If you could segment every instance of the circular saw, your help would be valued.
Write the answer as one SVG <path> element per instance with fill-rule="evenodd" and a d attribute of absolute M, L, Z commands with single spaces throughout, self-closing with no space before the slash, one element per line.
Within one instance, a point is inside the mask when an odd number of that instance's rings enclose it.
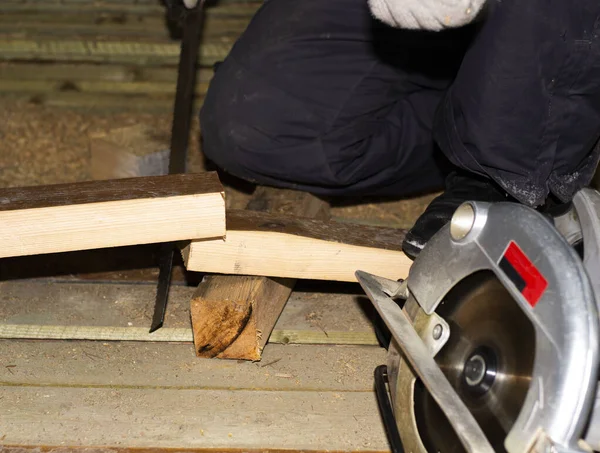
<path fill-rule="evenodd" d="M 575 453 L 600 451 L 600 393 L 598 384 L 600 352 L 600 192 L 587 188 L 577 193 L 567 213 L 551 218 L 525 206 L 514 203 L 466 202 L 458 208 L 449 224 L 433 237 L 414 262 L 406 281 L 393 281 L 359 271 L 356 277 L 392 334 L 386 363 L 376 370 L 376 389 L 393 452 L 422 453 Z"/>

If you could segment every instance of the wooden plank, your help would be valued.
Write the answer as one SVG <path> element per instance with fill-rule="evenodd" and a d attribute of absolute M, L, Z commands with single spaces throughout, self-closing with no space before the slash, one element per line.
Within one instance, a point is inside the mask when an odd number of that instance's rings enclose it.
<path fill-rule="evenodd" d="M 245 276 L 238 277 L 217 276 L 204 278 L 191 300 L 191 315 L 196 353 L 200 357 L 210 357 L 249 360 L 260 360 L 262 351 L 291 293 L 295 282 L 289 279 L 274 280 L 263 277 L 256 278 Z M 328 207 L 326 203 L 308 194 L 293 191 L 259 187 L 248 205 L 248 209 L 258 211 L 257 217 L 269 211 L 278 211 L 287 215 L 303 215 L 309 217 L 328 217 Z M 235 318 L 230 317 L 235 312 Z"/>
<path fill-rule="evenodd" d="M 55 281 L 44 279 L 25 279 L 0 282 L 0 337 L 5 339 L 58 340 L 86 340 L 110 342 L 153 342 L 157 344 L 168 342 L 189 343 L 193 346 L 193 337 L 190 322 L 190 300 L 196 288 L 178 282 L 170 290 L 170 308 L 164 327 L 158 331 L 148 334 L 154 300 L 155 284 L 139 282 L 129 283 Z M 346 293 L 306 292 L 307 286 L 314 286 L 304 284 L 304 291 L 293 291 L 269 338 L 269 344 L 335 344 L 378 345 L 372 322 L 374 309 L 359 287 L 345 288 Z"/>
<path fill-rule="evenodd" d="M 131 41 L 98 41 L 76 40 L 47 40 L 43 39 L 33 40 L 0 39 L 0 60 L 9 61 L 17 60 L 56 61 L 78 61 L 83 62 L 126 63 L 143 65 L 154 64 L 177 64 L 179 57 L 180 47 L 178 43 L 154 43 Z M 209 66 L 224 59 L 229 52 L 231 44 L 224 44 L 206 43 L 201 46 L 199 57 L 200 64 Z"/>
<path fill-rule="evenodd" d="M 0 93 L 44 93 L 63 92 L 92 93 L 96 94 L 111 93 L 127 95 L 163 95 L 170 96 L 174 95 L 176 87 L 175 83 L 135 81 L 136 82 L 88 81 L 83 80 L 73 81 L 68 79 L 55 81 L 49 80 L 12 80 L 0 79 Z M 198 82 L 195 87 L 197 96 L 202 97 L 206 94 L 210 82 Z"/>
<path fill-rule="evenodd" d="M 262 363 L 206 360 L 199 360 L 195 357 L 192 344 L 146 343 L 110 343 L 83 341 L 40 341 L 12 340 L 0 342 L 2 361 L 0 365 L 0 382 L 5 385 L 66 385 L 75 387 L 92 386 L 97 387 L 112 386 L 146 388 L 150 389 L 159 386 L 163 388 L 265 390 L 298 390 L 307 389 L 323 391 L 370 391 L 373 387 L 373 369 L 386 361 L 386 350 L 380 347 L 366 346 L 323 346 L 275 344 L 266 349 Z"/>
<path fill-rule="evenodd" d="M 0 324 L 38 325 L 42 326 L 93 327 L 146 328 L 150 325 L 156 284 L 152 281 L 140 282 L 73 281 L 31 278 L 25 276 L 20 279 L 0 282 Z M 358 285 L 346 285 L 337 292 L 320 291 L 315 282 L 302 282 L 292 294 L 274 329 L 285 331 L 304 331 L 309 333 L 354 332 L 361 335 L 374 332 L 372 321 L 375 310 Z M 196 289 L 196 285 L 177 282 L 170 290 L 170 308 L 164 328 L 187 328 L 187 337 L 191 343 L 190 314 L 190 300 Z M 334 286 L 328 283 L 327 287 Z"/>
<path fill-rule="evenodd" d="M 108 14 L 104 13 L 90 14 L 81 14 L 76 10 L 51 14 L 10 14 L 0 15 L 0 35 L 25 38 L 45 37 L 51 39 L 71 38 L 77 36 L 88 39 L 104 36 L 109 39 L 121 38 L 125 37 L 167 42 L 173 40 L 165 23 L 164 16 L 154 15 Z M 233 40 L 244 31 L 248 23 L 249 17 L 223 17 L 215 16 L 209 13 L 206 18 L 206 23 L 203 30 L 203 36 L 210 39 L 229 39 Z"/>
<path fill-rule="evenodd" d="M 193 343 L 195 338 L 190 328 L 163 328 L 150 334 L 147 327 L 75 326 L 45 325 L 11 324 L 0 324 L 0 339 L 57 340 L 74 340 L 165 343 Z M 277 344 L 320 345 L 348 345 L 379 346 L 378 340 L 373 332 L 331 331 L 316 332 L 307 330 L 284 330 L 274 329 L 269 338 L 268 343 Z M 207 339 L 211 344 L 203 350 L 201 356 L 207 358 L 212 354 L 218 355 L 218 348 L 227 348 L 227 355 L 220 355 L 220 358 L 232 358 L 226 356 L 238 354 L 241 349 L 245 354 L 249 341 L 252 347 L 256 347 L 256 342 L 246 338 L 231 338 L 231 325 L 239 319 L 234 313 L 232 322 L 225 318 L 222 327 L 225 332 L 215 339 Z M 235 346 L 230 347 L 227 341 L 236 342 Z M 259 350 L 256 357 L 261 358 Z"/>
<path fill-rule="evenodd" d="M 33 104 L 59 108 L 79 109 L 106 112 L 128 111 L 146 113 L 171 113 L 173 105 L 172 96 L 149 96 L 148 94 L 128 95 L 112 93 L 87 93 L 66 91 L 64 92 L 26 93 L 11 92 L 3 94 L 3 97 Z M 198 97 L 195 102 L 194 110 L 198 111 L 203 102 L 203 97 Z"/>
<path fill-rule="evenodd" d="M 125 444 L 129 447 L 196 448 L 212 448 L 218 451 L 228 448 L 268 450 L 272 449 L 299 450 L 368 451 L 388 451 L 388 446 L 373 392 L 283 391 L 164 389 L 159 386 L 149 389 L 130 387 L 84 388 L 56 386 L 1 386 L 0 390 L 3 408 L 0 445 L 70 445 L 95 447 Z"/>
<path fill-rule="evenodd" d="M 165 12 L 165 8 L 158 1 L 151 4 L 140 4 L 120 2 L 102 2 L 90 1 L 81 3 L 76 5 L 78 13 L 83 14 L 92 14 L 96 13 L 115 14 L 156 15 L 164 16 Z M 46 1 L 26 2 L 12 2 L 2 1 L 0 4 L 0 13 L 7 14 L 23 13 L 48 14 L 53 14 L 65 12 L 66 5 L 62 3 Z M 263 2 L 230 2 L 232 3 L 220 5 L 216 7 L 207 8 L 207 15 L 235 17 L 248 17 L 254 14 Z"/>
<path fill-rule="evenodd" d="M 14 187 L 0 189 L 0 212 L 45 208 L 68 207 L 93 203 L 100 203 L 167 198 L 185 196 L 203 198 L 206 193 L 210 199 L 223 197 L 223 188 L 216 172 L 204 172 L 204 173 L 169 175 L 139 178 L 129 178 L 114 180 L 90 181 L 42 186 Z"/>
<path fill-rule="evenodd" d="M 216 273 L 248 275 L 356 282 L 355 271 L 361 270 L 392 279 L 406 278 L 412 262 L 402 251 L 402 242 L 405 234 L 404 230 L 336 222 L 326 222 L 309 219 L 299 219 L 277 215 L 257 214 L 252 212 L 231 210 L 227 215 L 227 235 L 225 239 L 193 241 L 182 250 L 187 270 Z"/>
<path fill-rule="evenodd" d="M 131 178 L 107 181 L 94 181 L 46 186 L 10 188 L 0 189 L 0 257 L 20 256 L 29 255 L 184 240 L 195 237 L 220 237 L 225 233 L 225 210 L 223 189 L 215 172 L 196 174 L 160 176 L 142 178 Z"/>
<path fill-rule="evenodd" d="M 89 63 L 63 63 L 55 62 L 48 64 L 33 62 L 5 62 L 0 64 L 0 79 L 11 80 L 21 80 L 28 81 L 33 80 L 71 82 L 146 82 L 176 84 L 177 76 L 176 67 L 143 67 L 124 64 L 100 65 Z M 200 83 L 209 83 L 213 76 L 213 69 L 207 68 L 198 72 L 197 76 Z"/>
<path fill-rule="evenodd" d="M 51 107 L 80 108 L 88 110 L 111 111 L 121 110 L 146 112 L 170 112 L 172 108 L 176 79 L 176 67 L 147 67 L 123 64 L 119 65 L 103 65 L 80 63 L 60 63 L 46 64 L 27 62 L 0 62 L 0 92 L 3 97 Z M 212 75 L 212 70 L 208 68 L 199 72 L 199 79 L 196 89 L 195 111 L 199 110 Z"/>
<path fill-rule="evenodd" d="M 328 344 L 345 345 L 377 346 L 380 344 L 374 332 L 354 331 L 323 331 L 319 332 L 304 330 L 286 330 L 274 329 L 268 341 L 269 343 L 280 344 L 301 344 L 324 345 Z"/>

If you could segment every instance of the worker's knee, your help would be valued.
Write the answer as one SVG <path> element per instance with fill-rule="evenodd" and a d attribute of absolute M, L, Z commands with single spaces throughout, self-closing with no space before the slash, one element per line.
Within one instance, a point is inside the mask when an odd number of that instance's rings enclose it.
<path fill-rule="evenodd" d="M 235 72 L 228 68 L 228 63 L 222 63 L 212 80 L 206 95 L 200 114 L 200 123 L 202 134 L 202 148 L 204 156 L 222 169 L 229 172 L 243 177 L 248 175 L 239 175 L 241 167 L 240 156 L 243 151 L 241 136 L 243 124 L 250 124 L 241 109 L 239 96 L 245 96 L 242 92 L 245 82 L 235 76 Z"/>
<path fill-rule="evenodd" d="M 314 167 L 322 167 L 323 159 L 318 156 L 320 149 L 317 142 L 319 122 L 308 114 L 304 105 L 259 77 L 226 61 L 219 68 L 209 88 L 200 116 L 204 155 L 222 169 L 239 177 L 259 183 L 296 182 L 314 176 L 314 183 L 323 184 L 323 175 L 314 174 Z"/>

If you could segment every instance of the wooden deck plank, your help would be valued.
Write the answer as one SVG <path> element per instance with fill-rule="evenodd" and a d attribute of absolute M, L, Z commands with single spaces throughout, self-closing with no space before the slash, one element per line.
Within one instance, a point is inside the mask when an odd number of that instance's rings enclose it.
<path fill-rule="evenodd" d="M 322 449 L 351 451 L 388 449 L 373 392 L 338 393 L 334 392 L 240 391 L 212 390 L 164 389 L 103 388 L 31 387 L 5 386 L 1 388 L 3 411 L 0 431 L 1 445 L 70 445 L 148 447 L 241 448 L 304 450 Z"/>
<path fill-rule="evenodd" d="M 60 340 L 120 341 L 171 343 L 191 343 L 193 339 L 191 328 L 161 328 L 158 332 L 149 333 L 147 327 L 118 327 L 78 326 L 15 324 L 0 324 L 0 339 Z M 376 335 L 370 332 L 331 331 L 315 332 L 306 330 L 274 329 L 269 337 L 268 343 L 291 344 L 349 345 L 379 345 Z"/>
<path fill-rule="evenodd" d="M 144 283 L 114 283 L 55 281 L 44 279 L 0 281 L 0 322 L 4 324 L 26 324 L 86 326 L 149 327 L 153 309 L 155 286 L 152 282 Z M 309 292 L 306 284 L 303 291 L 293 292 L 276 325 L 276 329 L 303 330 L 314 332 L 343 331 L 372 332 L 373 308 L 364 295 L 351 292 L 347 294 L 320 292 Z M 196 288 L 176 283 L 172 288 L 165 326 L 171 328 L 190 327 L 189 310 L 189 300 Z"/>
<path fill-rule="evenodd" d="M 150 82 L 135 82 L 77 81 L 27 80 L 13 79 L 15 80 L 0 80 L 0 94 L 11 93 L 27 93 L 31 94 L 40 93 L 51 93 L 72 92 L 91 94 L 100 94 L 109 93 L 125 95 L 140 95 L 142 94 L 150 96 L 156 95 L 173 96 L 176 90 L 176 83 Z M 204 97 L 208 89 L 209 82 L 201 82 L 196 84 L 195 88 L 197 97 Z"/>
<path fill-rule="evenodd" d="M 67 81 L 76 82 L 80 81 L 93 82 L 149 82 L 175 84 L 177 79 L 177 67 L 141 67 L 126 65 L 101 65 L 81 63 L 60 63 L 56 62 L 50 65 L 42 63 L 30 62 L 20 62 L 8 63 L 0 63 L 0 79 L 10 80 L 39 81 Z M 213 78 L 213 69 L 206 68 L 198 72 L 197 77 L 198 82 L 207 83 Z"/>
<path fill-rule="evenodd" d="M 10 14 L 0 15 L 0 35 L 24 38 L 33 38 L 43 36 L 51 39 L 69 36 L 91 37 L 95 36 L 99 37 L 104 35 L 106 39 L 115 39 L 126 36 L 148 39 L 169 41 L 173 40 L 165 24 L 164 15 L 136 15 L 99 13 L 95 14 L 82 14 L 75 9 L 54 14 Z M 206 20 L 203 36 L 210 39 L 225 39 L 237 36 L 243 32 L 247 25 L 247 17 L 221 17 L 213 15 L 209 8 Z"/>
<path fill-rule="evenodd" d="M 192 341 L 190 323 L 189 300 L 195 289 L 179 282 L 171 288 L 170 303 L 164 329 L 151 335 L 147 333 L 152 314 L 155 286 L 152 282 L 94 282 L 39 279 L 0 281 L 0 336 L 11 338 L 55 339 L 59 338 L 88 339 L 107 341 Z M 371 320 L 375 315 L 373 308 L 364 295 L 359 293 L 309 292 L 310 286 L 305 283 L 302 291 L 293 292 L 270 337 L 269 343 L 316 344 L 349 344 L 378 345 Z M 319 285 L 314 290 L 322 289 Z"/>
<path fill-rule="evenodd" d="M 78 40 L 12 39 L 0 39 L 0 59 L 5 61 L 22 60 L 49 61 L 73 61 L 111 63 L 125 63 L 146 65 L 155 64 L 163 65 L 168 64 L 177 64 L 181 46 L 177 43 L 158 43 L 130 41 L 92 41 Z M 200 47 L 199 64 L 209 66 L 225 58 L 231 48 L 231 44 L 207 43 Z"/>
<path fill-rule="evenodd" d="M 88 2 L 82 2 L 76 5 L 79 13 L 84 14 L 96 13 L 119 14 L 152 15 L 164 15 L 165 9 L 159 2 L 155 2 L 143 4 L 138 3 L 90 1 Z M 9 13 L 50 14 L 63 12 L 69 6 L 62 2 L 52 1 L 33 1 L 12 2 L 2 1 L 0 4 L 0 13 L 6 14 Z M 253 14 L 260 6 L 262 2 L 227 2 L 227 4 L 223 4 L 216 7 L 207 8 L 207 14 L 221 15 L 230 17 L 249 16 Z"/>
<path fill-rule="evenodd" d="M 167 95 L 153 96 L 147 94 L 131 95 L 125 95 L 121 93 L 85 93 L 73 91 L 65 91 L 63 92 L 53 92 L 35 93 L 13 92 L 1 94 L 5 98 L 20 102 L 25 102 L 46 107 L 72 109 L 86 111 L 91 110 L 104 113 L 109 112 L 121 112 L 125 111 L 133 112 L 163 114 L 168 113 L 172 110 L 172 97 Z M 197 97 L 194 102 L 194 110 L 197 111 L 203 105 L 204 97 Z"/>
<path fill-rule="evenodd" d="M 0 340 L 0 384 L 7 386 L 55 386 L 113 388 L 124 388 L 213 390 L 312 391 L 368 392 L 373 390 L 373 371 L 375 367 L 385 362 L 385 349 L 373 346 L 337 346 L 273 345 L 265 350 L 263 360 L 259 363 L 196 359 L 192 344 L 140 343 L 117 342 L 59 341 Z"/>

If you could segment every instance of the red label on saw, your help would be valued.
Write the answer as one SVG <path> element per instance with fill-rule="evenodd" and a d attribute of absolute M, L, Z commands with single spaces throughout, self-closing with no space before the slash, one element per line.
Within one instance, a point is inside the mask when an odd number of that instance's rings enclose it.
<path fill-rule="evenodd" d="M 545 278 L 514 241 L 511 241 L 499 262 L 499 266 L 528 302 L 533 309 L 549 284 Z"/>

